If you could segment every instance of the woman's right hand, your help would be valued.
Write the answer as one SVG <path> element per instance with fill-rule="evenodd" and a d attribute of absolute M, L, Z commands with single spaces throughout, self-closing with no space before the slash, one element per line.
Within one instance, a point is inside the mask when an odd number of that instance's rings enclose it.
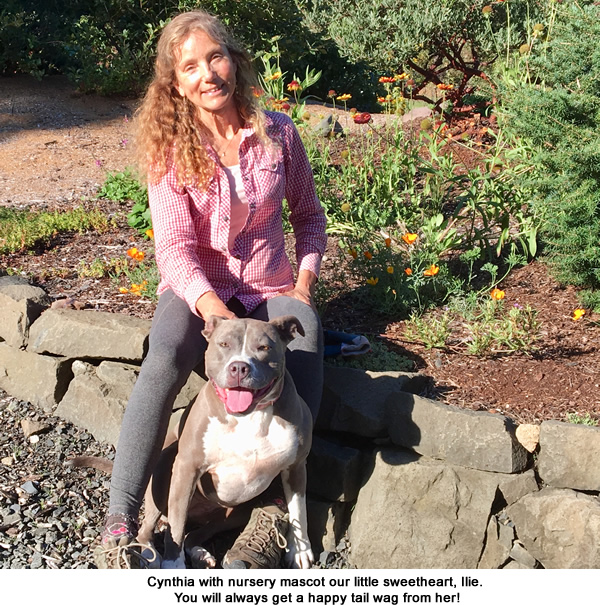
<path fill-rule="evenodd" d="M 196 302 L 196 309 L 201 317 L 206 321 L 211 315 L 222 317 L 229 319 L 237 317 L 222 301 L 214 291 L 208 291 L 199 298 Z"/>

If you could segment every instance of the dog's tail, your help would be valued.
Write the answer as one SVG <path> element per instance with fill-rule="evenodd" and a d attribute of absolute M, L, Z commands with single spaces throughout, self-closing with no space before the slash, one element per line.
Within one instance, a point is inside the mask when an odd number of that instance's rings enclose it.
<path fill-rule="evenodd" d="M 108 474 L 112 474 L 113 465 L 113 461 L 106 458 L 91 456 L 79 456 L 74 458 L 70 459 L 65 462 L 65 466 L 80 468 L 93 468 L 99 470 Z"/>

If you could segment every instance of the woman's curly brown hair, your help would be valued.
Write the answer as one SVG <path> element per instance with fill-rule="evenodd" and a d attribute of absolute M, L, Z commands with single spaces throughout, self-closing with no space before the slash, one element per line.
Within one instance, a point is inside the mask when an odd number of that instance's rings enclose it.
<path fill-rule="evenodd" d="M 208 155 L 203 144 L 207 131 L 199 119 L 194 105 L 177 91 L 175 68 L 181 46 L 190 34 L 196 31 L 204 32 L 217 42 L 226 46 L 236 67 L 236 87 L 234 93 L 234 100 L 242 120 L 252 125 L 259 138 L 266 143 L 265 118 L 254 93 L 257 88 L 257 79 L 249 54 L 240 46 L 217 18 L 203 11 L 191 11 L 177 15 L 165 26 L 158 43 L 154 77 L 136 114 L 136 152 L 138 166 L 141 176 L 147 176 L 150 183 L 156 183 L 166 174 L 171 163 L 175 166 L 180 186 L 193 185 L 202 188 L 206 186 L 214 172 L 215 166 L 213 161 Z"/>

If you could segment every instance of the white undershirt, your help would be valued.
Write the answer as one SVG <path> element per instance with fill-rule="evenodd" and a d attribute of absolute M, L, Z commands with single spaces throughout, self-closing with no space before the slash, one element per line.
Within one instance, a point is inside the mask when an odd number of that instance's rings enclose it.
<path fill-rule="evenodd" d="M 230 227 L 228 244 L 231 250 L 236 237 L 244 226 L 248 216 L 248 204 L 243 185 L 239 164 L 231 166 L 222 166 L 228 178 L 230 187 L 231 197 Z"/>

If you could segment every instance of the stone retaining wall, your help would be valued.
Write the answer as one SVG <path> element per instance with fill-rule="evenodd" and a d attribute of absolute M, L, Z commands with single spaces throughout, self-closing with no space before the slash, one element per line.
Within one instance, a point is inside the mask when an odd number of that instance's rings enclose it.
<path fill-rule="evenodd" d="M 314 445 L 308 461 L 310 534 L 317 553 L 331 551 L 347 530 L 351 545 L 351 563 L 361 568 L 600 568 L 600 464 L 600 428 L 549 421 L 538 426 L 516 426 L 503 415 L 468 411 L 420 397 L 426 379 L 422 375 L 396 372 L 379 373 L 326 366 L 322 408 L 316 423 Z M 53 309 L 44 291 L 16 277 L 0 277 L 0 387 L 14 397 L 32 402 L 44 410 L 88 430 L 98 440 L 116 444 L 122 415 L 147 345 L 150 322 L 122 315 L 83 310 Z M 205 382 L 195 372 L 178 397 L 176 408 L 186 407 Z"/>

